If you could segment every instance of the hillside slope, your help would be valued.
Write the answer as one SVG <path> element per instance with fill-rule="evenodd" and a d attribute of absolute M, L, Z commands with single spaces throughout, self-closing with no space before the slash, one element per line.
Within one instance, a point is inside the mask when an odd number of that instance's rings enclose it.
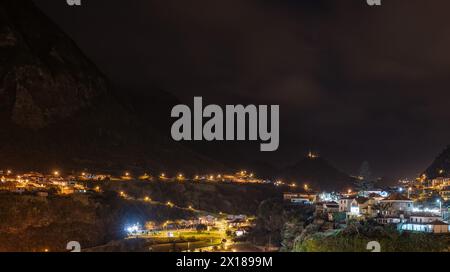
<path fill-rule="evenodd" d="M 339 190 L 346 189 L 352 186 L 354 179 L 347 174 L 339 170 L 332 165 L 325 159 L 321 157 L 305 157 L 295 164 L 285 169 L 282 176 L 289 181 L 294 181 L 298 183 L 302 183 L 308 184 L 316 189 L 329 190 Z"/>
<path fill-rule="evenodd" d="M 204 168 L 218 169 L 220 165 L 189 150 L 172 141 L 168 134 L 169 129 L 164 127 L 168 122 L 170 108 L 177 102 L 171 95 L 159 90 L 150 90 L 146 92 L 122 89 L 113 91 L 107 79 L 67 36 L 28 0 L 1 0 L 0 5 L 0 120 L 2 124 L 0 136 L 0 166 L 24 169 L 40 169 L 44 171 L 54 168 L 71 169 L 87 168 L 101 170 L 144 169 L 154 171 L 176 171 L 195 172 Z M 130 91 L 134 95 L 124 95 Z"/>
<path fill-rule="evenodd" d="M 425 174 L 426 174 L 428 178 L 432 179 L 438 177 L 449 177 L 450 169 L 450 145 L 445 149 L 442 152 L 442 153 L 437 156 L 430 166 L 426 169 Z"/>

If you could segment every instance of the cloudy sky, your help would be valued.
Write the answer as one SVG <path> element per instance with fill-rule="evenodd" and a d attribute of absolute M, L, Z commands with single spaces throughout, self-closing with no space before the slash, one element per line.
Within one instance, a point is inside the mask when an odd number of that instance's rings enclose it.
<path fill-rule="evenodd" d="M 369 7 L 364 0 L 317 0 L 313 1 L 277 0 L 254 1 L 246 0 L 158 0 L 113 1 L 109 0 L 82 0 L 83 7 L 68 7 L 64 0 L 34 0 L 63 29 L 73 38 L 82 49 L 116 84 L 130 89 L 149 90 L 155 86 L 170 92 L 186 103 L 191 103 L 194 95 L 202 95 L 206 103 L 280 104 L 281 111 L 280 148 L 276 153 L 261 154 L 257 145 L 240 149 L 236 144 L 234 153 L 282 165 L 296 161 L 309 149 L 317 150 L 345 172 L 356 173 L 363 160 L 369 161 L 373 172 L 380 176 L 413 176 L 424 169 L 441 150 L 450 143 L 450 53 L 450 22 L 448 18 L 449 2 L 442 0 L 384 0 L 382 7 Z"/>

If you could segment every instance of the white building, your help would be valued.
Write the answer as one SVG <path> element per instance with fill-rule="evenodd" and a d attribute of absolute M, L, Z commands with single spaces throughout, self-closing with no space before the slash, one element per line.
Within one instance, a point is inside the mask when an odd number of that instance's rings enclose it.
<path fill-rule="evenodd" d="M 449 233 L 450 229 L 449 224 L 439 220 L 434 221 L 421 223 L 417 222 L 412 222 L 410 221 L 406 223 L 402 223 L 398 225 L 400 230 L 409 231 L 423 232 L 430 233 Z"/>
<path fill-rule="evenodd" d="M 354 219 L 360 218 L 364 219 L 371 218 L 375 217 L 377 215 L 377 211 L 375 207 L 375 206 L 377 202 L 376 200 L 372 198 L 363 197 L 359 197 L 354 199 L 351 203 L 350 210 L 347 214 L 347 218 L 349 219 L 353 218 Z"/>
<path fill-rule="evenodd" d="M 379 205 L 383 208 L 380 212 L 382 216 L 397 216 L 400 214 L 406 214 L 406 215 L 410 214 L 413 210 L 413 201 L 405 196 L 397 193 L 394 193 L 380 201 Z"/>
<path fill-rule="evenodd" d="M 381 216 L 376 218 L 377 223 L 385 225 L 388 224 L 394 224 L 405 223 L 408 221 L 403 217 L 405 216 L 401 215 L 397 217 L 387 216 Z"/>
<path fill-rule="evenodd" d="M 339 200 L 339 212 L 350 212 L 351 208 L 351 204 L 355 198 L 351 197 L 344 197 Z"/>

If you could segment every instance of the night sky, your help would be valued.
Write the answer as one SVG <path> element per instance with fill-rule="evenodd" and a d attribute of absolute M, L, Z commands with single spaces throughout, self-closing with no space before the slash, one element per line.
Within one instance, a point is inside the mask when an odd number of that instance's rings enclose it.
<path fill-rule="evenodd" d="M 450 2 L 443 0 L 384 0 L 382 7 L 368 7 L 364 0 L 333 1 L 329 0 L 300 1 L 198 0 L 194 1 L 150 0 L 117 1 L 105 0 L 82 0 L 83 7 L 68 7 L 65 0 L 35 0 L 37 4 L 64 30 L 116 85 L 128 87 L 122 90 L 150 90 L 156 86 L 173 94 L 186 103 L 192 103 L 193 95 L 201 95 L 207 104 L 281 104 L 280 150 L 273 153 L 260 153 L 257 144 L 240 148 L 237 143 L 235 153 L 283 166 L 296 161 L 310 149 L 318 151 L 342 170 L 355 175 L 364 159 L 370 162 L 374 175 L 393 177 L 414 176 L 425 169 L 434 158 L 450 141 L 450 92 L 450 22 L 448 13 Z"/>

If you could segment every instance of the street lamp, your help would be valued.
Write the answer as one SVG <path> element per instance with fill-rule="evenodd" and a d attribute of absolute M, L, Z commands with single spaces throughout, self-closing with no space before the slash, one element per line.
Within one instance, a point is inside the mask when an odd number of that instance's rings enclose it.
<path fill-rule="evenodd" d="M 439 198 L 437 201 L 438 204 L 439 202 L 439 212 L 442 218 L 442 202 Z"/>

